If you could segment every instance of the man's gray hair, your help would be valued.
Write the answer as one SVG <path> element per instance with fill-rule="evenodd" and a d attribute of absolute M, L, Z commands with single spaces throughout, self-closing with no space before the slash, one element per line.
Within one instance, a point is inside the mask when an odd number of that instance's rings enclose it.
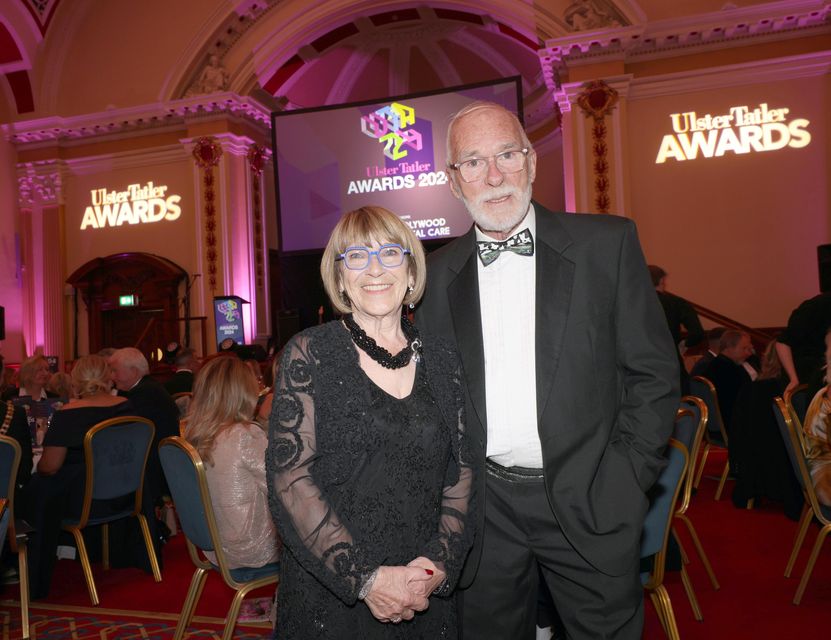
<path fill-rule="evenodd" d="M 496 109 L 508 114 L 515 124 L 520 133 L 522 145 L 532 151 L 533 147 L 520 121 L 515 113 L 507 109 L 502 105 L 491 101 L 477 100 L 467 105 L 451 116 L 448 126 L 446 140 L 446 162 L 448 165 L 457 161 L 452 155 L 451 141 L 452 139 L 452 132 L 456 122 L 465 116 L 475 111 L 483 109 Z"/>
<path fill-rule="evenodd" d="M 147 360 L 143 353 L 137 349 L 132 347 L 117 349 L 110 358 L 111 361 L 114 361 L 124 366 L 130 367 L 136 370 L 143 377 L 149 373 L 149 365 Z"/>

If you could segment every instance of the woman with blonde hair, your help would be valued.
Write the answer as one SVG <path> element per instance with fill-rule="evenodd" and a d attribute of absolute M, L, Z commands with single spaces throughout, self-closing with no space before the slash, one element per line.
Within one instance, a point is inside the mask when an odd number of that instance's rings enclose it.
<path fill-rule="evenodd" d="M 205 464 L 206 474 L 224 555 L 231 568 L 260 567 L 278 561 L 280 545 L 268 507 L 265 468 L 266 432 L 253 420 L 260 387 L 252 370 L 236 357 L 219 357 L 213 359 L 200 370 L 195 381 L 192 400 L 185 421 L 185 438 L 197 449 Z"/>
<path fill-rule="evenodd" d="M 56 396 L 47 390 L 47 386 L 52 374 L 51 373 L 48 362 L 44 356 L 39 353 L 28 358 L 21 363 L 19 371 L 19 396 L 29 396 L 36 401 L 45 399 Z"/>
<path fill-rule="evenodd" d="M 71 372 L 71 380 L 75 397 L 54 413 L 43 441 L 43 452 L 37 466 L 37 470 L 26 490 L 25 508 L 26 518 L 34 528 L 29 544 L 30 576 L 30 592 L 33 599 L 42 598 L 48 595 L 62 518 L 76 515 L 80 512 L 85 484 L 85 465 L 83 445 L 85 435 L 93 426 L 107 419 L 134 413 L 133 405 L 126 399 L 111 394 L 112 384 L 108 362 L 99 355 L 88 355 L 77 360 Z M 106 505 L 100 504 L 96 508 L 106 509 Z"/>

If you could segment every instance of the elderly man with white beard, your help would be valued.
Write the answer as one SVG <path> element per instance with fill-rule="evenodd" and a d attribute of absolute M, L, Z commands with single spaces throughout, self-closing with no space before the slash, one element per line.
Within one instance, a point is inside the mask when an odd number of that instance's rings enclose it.
<path fill-rule="evenodd" d="M 448 132 L 447 157 L 451 191 L 464 203 L 474 222 L 471 231 L 430 255 L 426 293 L 416 320 L 428 332 L 454 340 L 462 359 L 468 433 L 483 472 L 477 479 L 478 523 L 475 542 L 462 577 L 463 638 L 479 640 L 534 639 L 540 575 L 550 591 L 569 638 L 640 638 L 644 616 L 638 570 L 640 537 L 648 502 L 646 494 L 658 475 L 678 404 L 678 363 L 671 338 L 648 273 L 633 223 L 623 217 L 553 213 L 531 200 L 537 157 L 517 117 L 495 103 L 475 102 L 453 116 Z"/>

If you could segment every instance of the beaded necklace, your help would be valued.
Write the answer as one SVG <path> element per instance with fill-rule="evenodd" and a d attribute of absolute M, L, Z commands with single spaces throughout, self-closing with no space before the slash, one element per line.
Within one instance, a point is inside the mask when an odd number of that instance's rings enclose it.
<path fill-rule="evenodd" d="M 388 351 L 377 344 L 375 340 L 367 335 L 365 331 L 357 324 L 352 315 L 344 315 L 343 321 L 350 333 L 354 343 L 372 359 L 384 367 L 390 369 L 397 369 L 407 366 L 411 360 L 419 362 L 421 355 L 422 343 L 419 337 L 417 329 L 412 325 L 406 317 L 402 316 L 401 325 L 408 343 L 397 354 L 393 355 Z"/>

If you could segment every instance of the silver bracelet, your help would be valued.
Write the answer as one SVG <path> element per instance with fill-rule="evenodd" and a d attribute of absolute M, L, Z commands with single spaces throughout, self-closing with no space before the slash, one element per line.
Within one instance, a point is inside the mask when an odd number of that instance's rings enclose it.
<path fill-rule="evenodd" d="M 363 583 L 359 591 L 357 598 L 362 601 L 368 596 L 370 592 L 378 573 L 380 567 L 371 572 Z"/>

